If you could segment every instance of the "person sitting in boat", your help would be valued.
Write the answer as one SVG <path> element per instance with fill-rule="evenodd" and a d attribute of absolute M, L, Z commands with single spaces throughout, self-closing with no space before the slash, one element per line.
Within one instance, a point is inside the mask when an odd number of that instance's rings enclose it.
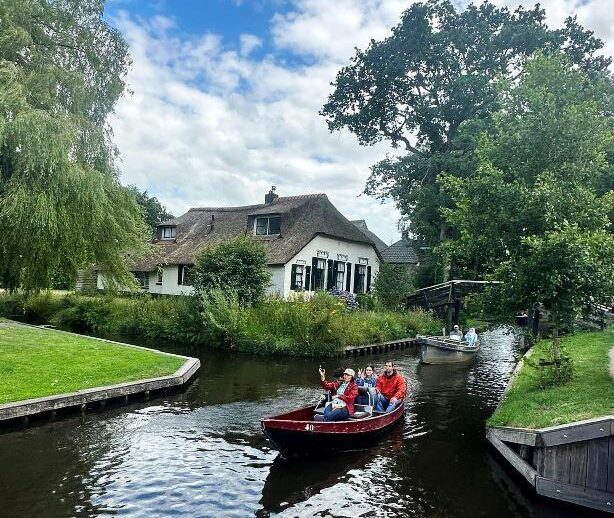
<path fill-rule="evenodd" d="M 453 329 L 450 333 L 449 338 L 455 340 L 459 340 L 459 342 L 462 338 L 462 332 L 459 327 L 458 325 L 454 325 Z"/>
<path fill-rule="evenodd" d="M 359 369 L 356 381 L 357 386 L 362 387 L 366 387 L 369 391 L 371 395 L 371 400 L 374 401 L 376 397 L 375 388 L 377 381 L 377 377 L 374 372 L 373 365 L 369 365 L 364 369 Z M 356 401 L 357 404 L 365 405 L 369 405 L 370 401 L 368 395 L 359 395 Z"/>
<path fill-rule="evenodd" d="M 388 360 L 385 364 L 385 371 L 378 377 L 375 389 L 377 394 L 376 405 L 376 410 L 382 412 L 390 412 L 403 401 L 406 394 L 406 379 L 394 369 L 394 364 L 392 360 Z"/>
<path fill-rule="evenodd" d="M 464 338 L 468 345 L 473 346 L 477 345 L 477 339 L 478 337 L 474 327 L 470 327 L 466 334 Z"/>
<path fill-rule="evenodd" d="M 355 382 L 355 371 L 349 368 L 344 370 L 343 377 L 343 382 L 335 381 L 327 382 L 325 379 L 325 370 L 320 367 L 319 371 L 321 379 L 321 387 L 335 393 L 331 402 L 324 407 L 324 421 L 336 421 L 347 420 L 350 416 L 354 414 L 354 402 L 358 394 L 358 388 Z"/>

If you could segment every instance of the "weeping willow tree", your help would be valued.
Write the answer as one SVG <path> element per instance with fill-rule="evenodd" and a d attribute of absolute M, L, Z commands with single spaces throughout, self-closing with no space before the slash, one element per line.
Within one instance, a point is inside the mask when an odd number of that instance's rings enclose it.
<path fill-rule="evenodd" d="M 38 290 L 49 286 L 54 275 L 75 276 L 78 268 L 94 262 L 120 283 L 130 279 L 124 261 L 127 251 L 143 250 L 144 223 L 134 197 L 120 185 L 116 166 L 117 150 L 111 139 L 112 133 L 107 118 L 125 88 L 125 75 L 130 64 L 127 45 L 122 36 L 102 19 L 104 0 L 0 0 L 0 284 L 10 289 Z"/>

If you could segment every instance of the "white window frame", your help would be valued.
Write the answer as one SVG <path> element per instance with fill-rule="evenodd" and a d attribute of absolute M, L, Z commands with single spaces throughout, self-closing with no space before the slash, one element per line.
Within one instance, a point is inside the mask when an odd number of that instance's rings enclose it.
<path fill-rule="evenodd" d="M 335 285 L 339 290 L 343 291 L 345 288 L 345 275 L 346 265 L 344 262 L 340 262 L 337 264 L 337 268 L 335 272 L 336 277 L 335 280 Z"/>
<path fill-rule="evenodd" d="M 180 265 L 179 268 L 181 268 L 181 281 L 179 285 L 191 287 L 192 285 L 193 284 L 188 284 L 186 283 L 186 279 L 187 275 L 186 274 L 186 270 L 189 272 L 193 267 L 193 265 Z"/>
<path fill-rule="evenodd" d="M 176 237 L 176 227 L 172 226 L 164 226 L 162 227 L 161 238 L 163 240 L 174 240 Z M 168 230 L 168 234 L 167 236 L 167 232 Z"/>
<path fill-rule="evenodd" d="M 163 281 L 163 268 L 164 267 L 160 266 L 157 268 L 157 272 L 156 285 L 162 285 Z"/>
<path fill-rule="evenodd" d="M 301 264 L 295 264 L 295 290 L 299 291 L 303 291 L 305 285 L 304 281 L 305 269 L 305 265 Z"/>
<path fill-rule="evenodd" d="M 366 286 L 367 266 L 364 264 L 360 264 L 359 263 L 358 268 L 356 275 L 363 281 L 360 284 L 360 290 L 357 294 L 362 294 L 366 293 Z"/>

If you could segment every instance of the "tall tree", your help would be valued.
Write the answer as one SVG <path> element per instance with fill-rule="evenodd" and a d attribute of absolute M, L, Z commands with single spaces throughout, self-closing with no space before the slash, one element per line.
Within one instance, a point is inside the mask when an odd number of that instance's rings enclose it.
<path fill-rule="evenodd" d="M 575 18 L 568 18 L 561 30 L 551 30 L 544 24 L 545 12 L 538 6 L 528 10 L 521 7 L 512 12 L 505 8 L 498 8 L 487 1 L 458 11 L 449 0 L 431 0 L 412 5 L 403 15 L 400 23 L 386 40 L 371 43 L 366 51 L 358 50 L 351 63 L 339 72 L 333 84 L 335 88 L 321 112 L 332 131 L 346 128 L 356 134 L 361 144 L 369 145 L 386 140 L 404 152 L 398 156 L 390 157 L 373 166 L 365 193 L 395 200 L 410 230 L 432 246 L 454 235 L 454 231 L 442 216 L 440 208 L 449 206 L 450 201 L 437 179 L 440 172 L 447 171 L 461 177 L 471 174 L 476 166 L 474 151 L 480 134 L 491 126 L 490 114 L 498 108 L 497 78 L 504 77 L 513 80 L 518 76 L 523 59 L 538 49 L 549 51 L 561 50 L 579 67 L 595 75 L 606 69 L 611 60 L 596 55 L 603 43 L 578 24 Z"/>
<path fill-rule="evenodd" d="M 102 19 L 104 0 L 0 0 L 0 228 L 0 281 L 5 287 L 35 290 L 49 286 L 52 276 L 75 272 L 82 265 L 94 262 L 118 280 L 129 279 L 123 260 L 124 251 L 142 248 L 143 223 L 138 207 L 132 196 L 119 183 L 115 160 L 117 151 L 111 141 L 111 129 L 106 119 L 124 90 L 124 78 L 130 62 L 126 41 Z"/>
<path fill-rule="evenodd" d="M 465 179 L 443 174 L 440 180 L 454 204 L 443 215 L 458 232 L 457 238 L 443 245 L 446 253 L 460 263 L 459 268 L 475 268 L 481 276 L 492 276 L 504 281 L 497 298 L 504 308 L 517 310 L 541 303 L 551 312 L 555 338 L 554 357 L 558 357 L 558 328 L 570 322 L 593 302 L 608 301 L 614 296 L 614 239 L 611 217 L 614 207 L 614 191 L 604 186 L 613 184 L 613 169 L 609 161 L 614 143 L 614 126 L 611 114 L 614 101 L 613 79 L 606 75 L 594 77 L 574 68 L 569 59 L 561 55 L 544 56 L 538 53 L 526 62 L 518 84 L 509 83 L 501 89 L 501 110 L 493 115 L 494 127 L 491 135 L 482 138 L 477 150 L 479 164 L 476 173 Z"/>
<path fill-rule="evenodd" d="M 131 185 L 126 188 L 134 197 L 141 210 L 149 232 L 148 237 L 149 237 L 155 232 L 158 225 L 167 220 L 174 218 L 174 215 L 167 211 L 166 207 L 162 205 L 158 199 L 149 195 L 147 190 L 141 191 L 134 185 Z"/>

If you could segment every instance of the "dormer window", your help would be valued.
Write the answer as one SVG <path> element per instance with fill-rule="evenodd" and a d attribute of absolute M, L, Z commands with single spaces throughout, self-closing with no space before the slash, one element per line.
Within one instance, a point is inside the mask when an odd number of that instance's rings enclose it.
<path fill-rule="evenodd" d="M 165 226 L 161 228 L 161 239 L 166 240 L 174 240 L 176 237 L 176 227 L 172 226 Z"/>
<path fill-rule="evenodd" d="M 256 218 L 256 224 L 255 231 L 256 235 L 260 236 L 269 235 L 276 235 L 280 234 L 280 215 L 274 216 L 261 216 Z"/>

